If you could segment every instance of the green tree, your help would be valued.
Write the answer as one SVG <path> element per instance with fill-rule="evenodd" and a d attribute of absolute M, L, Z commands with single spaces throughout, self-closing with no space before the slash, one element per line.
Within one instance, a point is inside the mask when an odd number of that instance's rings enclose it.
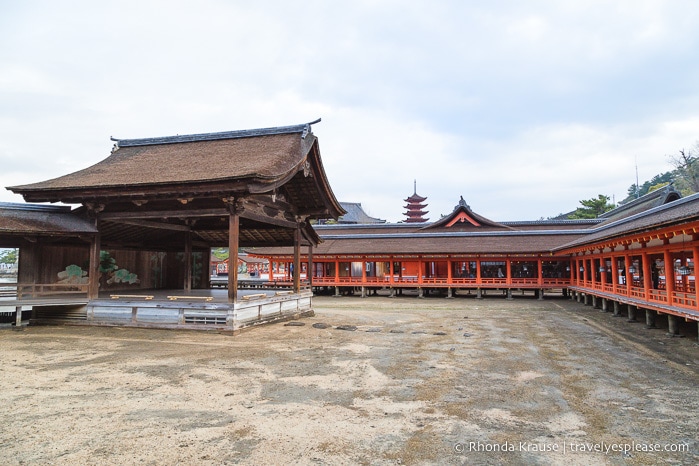
<path fill-rule="evenodd" d="M 699 140 L 692 149 L 686 150 L 684 149 L 680 150 L 678 155 L 670 156 L 670 160 L 675 168 L 675 178 L 677 187 L 683 195 L 687 195 L 699 192 Z"/>
<path fill-rule="evenodd" d="M 9 264 L 16 264 L 18 257 L 18 249 L 0 249 L 0 263 Z"/>
<path fill-rule="evenodd" d="M 582 207 L 578 207 L 574 213 L 568 215 L 568 219 L 588 219 L 595 218 L 604 213 L 614 208 L 615 206 L 609 203 L 610 197 L 605 195 L 599 194 L 597 198 L 593 198 L 588 200 L 581 200 Z"/>
<path fill-rule="evenodd" d="M 625 204 L 652 191 L 668 184 L 674 180 L 675 176 L 674 172 L 670 171 L 656 175 L 655 176 L 638 187 L 638 194 L 637 191 L 637 186 L 635 183 L 630 186 L 627 193 L 629 195 L 619 204 Z"/>
<path fill-rule="evenodd" d="M 212 254 L 217 258 L 220 260 L 224 260 L 228 259 L 229 255 L 229 250 L 228 248 L 224 248 L 218 247 L 220 248 L 213 248 L 212 250 Z"/>

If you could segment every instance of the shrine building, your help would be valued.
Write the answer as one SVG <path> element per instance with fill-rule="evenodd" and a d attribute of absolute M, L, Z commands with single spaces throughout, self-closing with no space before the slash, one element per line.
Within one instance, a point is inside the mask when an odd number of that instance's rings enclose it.
<path fill-rule="evenodd" d="M 409 222 L 388 224 L 316 225 L 315 229 L 322 241 L 303 256 L 305 283 L 319 292 L 329 292 L 336 296 L 354 292 L 366 297 L 381 290 L 391 296 L 410 290 L 420 298 L 432 294 L 451 298 L 458 295 L 479 298 L 495 295 L 510 298 L 528 293 L 538 298 L 562 294 L 618 315 L 624 314 L 630 319 L 646 319 L 647 326 L 654 326 L 657 317 L 667 318 L 670 332 L 676 334 L 680 320 L 699 321 L 698 291 L 695 285 L 695 258 L 699 256 L 699 193 L 683 198 L 669 185 L 594 219 L 496 222 L 474 212 L 462 197 L 451 213 L 434 222 Z M 292 258 L 286 248 L 254 248 L 247 252 L 269 259 L 271 268 Z"/>
<path fill-rule="evenodd" d="M 699 194 L 683 197 L 669 185 L 593 219 L 577 220 L 494 221 L 474 211 L 462 197 L 449 214 L 431 223 L 426 217 L 426 198 L 416 193 L 406 199 L 406 222 L 388 223 L 365 214 L 360 204 L 337 202 L 323 168 L 318 140 L 310 128 L 315 123 L 249 130 L 139 139 L 116 139 L 111 155 L 91 167 L 51 180 L 7 188 L 23 196 L 29 204 L 0 203 L 0 247 L 19 248 L 19 269 L 15 296 L 0 295 L 0 304 L 16 308 L 16 325 L 21 325 L 23 309 L 30 309 L 32 322 L 208 329 L 235 331 L 255 324 L 293 318 L 312 313 L 312 293 L 357 294 L 365 298 L 373 294 L 485 298 L 568 297 L 631 320 L 643 319 L 650 328 L 666 318 L 669 333 L 678 334 L 680 322 L 699 322 L 699 297 L 694 268 L 699 254 Z M 230 267 L 214 288 L 211 282 L 211 248 L 229 247 L 228 264 L 239 264 L 239 251 L 268 260 L 269 278 L 248 291 L 239 280 L 236 267 Z"/>
<path fill-rule="evenodd" d="M 321 241 L 309 222 L 337 218 L 345 213 L 332 192 L 322 165 L 318 141 L 310 126 L 320 120 L 307 124 L 250 130 L 140 139 L 116 139 L 111 155 L 93 166 L 55 179 L 8 188 L 33 204 L 0 204 L 0 247 L 19 248 L 19 270 L 14 299 L 1 301 L 0 305 L 16 307 L 17 324 L 21 323 L 23 307 L 31 308 L 33 322 L 56 321 L 84 324 L 235 330 L 256 323 L 272 321 L 312 312 L 311 290 L 301 286 L 298 274 L 286 290 L 238 291 L 237 267 L 232 267 L 227 277 L 227 290 L 211 290 L 209 279 L 210 250 L 214 247 L 229 247 L 231 263 L 237 264 L 240 247 L 271 246 L 290 246 L 300 270 L 300 248 Z M 38 204 L 49 202 L 80 206 L 75 209 Z"/>

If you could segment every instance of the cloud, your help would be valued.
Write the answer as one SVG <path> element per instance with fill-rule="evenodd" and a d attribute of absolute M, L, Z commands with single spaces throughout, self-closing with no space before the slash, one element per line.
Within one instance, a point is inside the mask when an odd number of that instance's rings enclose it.
<path fill-rule="evenodd" d="M 365 0 L 344 3 L 310 0 L 302 5 L 279 1 L 155 1 L 75 2 L 34 1 L 6 5 L 0 18 L 0 160 L 0 184 L 6 186 L 50 178 L 83 168 L 109 155 L 112 137 L 129 138 L 219 131 L 292 124 L 324 118 L 315 129 L 333 189 L 340 200 L 359 202 L 374 215 L 394 221 L 403 220 L 403 199 L 411 194 L 415 178 L 419 195 L 427 196 L 431 220 L 451 211 L 461 194 L 476 211 L 495 220 L 536 219 L 575 209 L 579 201 L 602 193 L 622 198 L 635 179 L 635 163 L 642 181 L 670 168 L 666 156 L 697 141 L 699 67 L 694 56 L 699 43 L 699 7 L 692 1 L 547 2 L 494 2 Z M 0 192 L 0 200 L 19 200 L 8 192 Z"/>

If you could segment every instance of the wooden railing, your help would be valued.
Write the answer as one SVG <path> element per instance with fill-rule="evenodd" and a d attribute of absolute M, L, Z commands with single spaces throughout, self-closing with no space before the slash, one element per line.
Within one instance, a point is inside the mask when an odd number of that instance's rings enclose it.
<path fill-rule="evenodd" d="M 52 296 L 60 296 L 72 294 L 83 294 L 87 295 L 89 284 L 34 284 L 17 284 L 17 299 L 38 298 Z"/>
<path fill-rule="evenodd" d="M 474 278 L 454 277 L 424 277 L 420 278 L 416 276 L 394 276 L 392 282 L 390 275 L 375 277 L 371 276 L 365 277 L 341 277 L 337 278 L 333 276 L 313 277 L 313 286 L 407 286 L 414 287 L 419 286 L 456 287 L 474 288 L 479 287 L 517 288 L 522 287 L 534 288 L 539 287 L 555 288 L 571 286 L 570 278 L 544 278 L 540 281 L 539 277 L 519 278 L 513 278 L 509 284 L 506 278 L 492 277 L 478 279 Z"/>
<path fill-rule="evenodd" d="M 16 297 L 17 293 L 17 283 L 11 282 L 5 283 L 0 283 L 0 298 L 12 298 Z"/>

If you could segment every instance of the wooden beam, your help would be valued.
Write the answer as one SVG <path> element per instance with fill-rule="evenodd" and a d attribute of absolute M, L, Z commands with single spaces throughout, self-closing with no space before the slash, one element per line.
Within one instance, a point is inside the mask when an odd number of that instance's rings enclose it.
<path fill-rule="evenodd" d="M 135 212 L 101 212 L 100 217 L 105 220 L 143 219 L 181 218 L 210 217 L 224 217 L 228 215 L 228 211 L 223 207 L 221 208 L 197 209 L 165 210 L 159 211 L 155 210 Z"/>
<path fill-rule="evenodd" d="M 166 230 L 190 232 L 192 228 L 186 225 L 172 224 L 162 222 L 156 222 L 144 220 L 134 219 L 112 219 L 111 222 L 116 223 L 137 226 L 149 228 Z"/>

